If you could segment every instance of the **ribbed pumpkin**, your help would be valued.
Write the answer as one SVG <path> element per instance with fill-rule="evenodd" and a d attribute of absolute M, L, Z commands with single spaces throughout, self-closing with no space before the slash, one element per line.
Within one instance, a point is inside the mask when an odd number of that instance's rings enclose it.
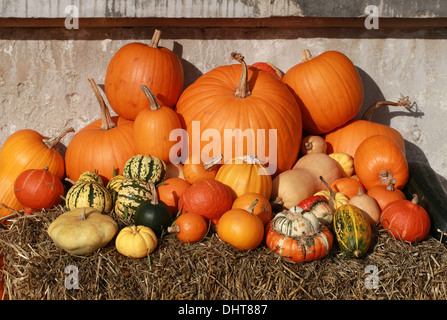
<path fill-rule="evenodd" d="M 99 174 L 106 184 L 113 176 L 114 170 L 121 174 L 125 162 L 131 157 L 137 154 L 134 145 L 134 134 L 133 129 L 134 123 L 118 116 L 111 117 L 110 113 L 94 80 L 89 78 L 89 82 L 94 92 L 99 103 L 101 114 L 101 118 L 91 123 L 76 133 L 68 145 L 66 150 L 65 161 L 67 177 L 73 180 L 77 181 L 82 173 L 86 171 L 93 171 Z"/>
<path fill-rule="evenodd" d="M 210 157 L 222 153 L 226 162 L 236 157 L 254 153 L 262 163 L 270 162 L 267 166 L 270 172 L 275 175 L 285 170 L 290 169 L 295 162 L 299 152 L 302 134 L 301 112 L 296 101 L 291 93 L 285 85 L 270 75 L 253 67 L 248 67 L 240 54 L 233 53 L 232 57 L 240 63 L 218 67 L 204 74 L 182 92 L 176 107 L 183 120 L 189 136 L 189 154 L 193 154 L 193 143 L 200 153 L 211 142 L 205 141 L 193 141 L 193 122 L 200 124 L 200 138 L 204 131 L 210 129 L 219 134 L 221 142 L 220 150 L 208 150 L 216 153 L 206 155 Z M 248 134 L 249 139 L 243 141 L 244 132 Z M 233 138 L 232 132 L 236 141 L 227 139 Z M 272 155 L 276 150 L 276 158 Z M 235 147 L 240 142 L 239 148 Z M 269 140 L 274 141 L 271 145 Z"/>
<path fill-rule="evenodd" d="M 361 109 L 364 97 L 363 84 L 361 79 L 354 65 L 349 58 L 340 52 L 334 51 L 327 51 L 315 57 L 311 56 L 310 52 L 306 49 L 302 53 L 303 58 L 302 62 L 294 66 L 287 71 L 282 80 L 289 88 L 293 92 L 302 112 L 303 118 L 303 131 L 309 134 L 320 134 L 328 132 L 344 124 L 355 117 Z"/>
<path fill-rule="evenodd" d="M 410 242 L 419 242 L 425 239 L 428 235 L 430 231 L 431 223 L 430 217 L 427 212 L 419 203 L 419 197 L 415 194 L 411 200 L 396 200 L 390 203 L 383 209 L 381 217 L 381 223 L 390 235 L 397 239 Z"/>
<path fill-rule="evenodd" d="M 173 108 L 177 101 L 183 89 L 184 79 L 183 67 L 179 59 L 173 51 L 164 47 L 159 46 L 161 34 L 161 30 L 155 30 L 150 45 L 138 42 L 128 43 L 119 49 L 112 58 L 108 65 L 105 77 L 105 93 L 113 110 L 119 115 L 129 120 L 134 120 L 140 111 L 150 106 L 145 94 L 141 91 L 141 85 L 145 85 L 150 89 L 161 104 Z"/>
<path fill-rule="evenodd" d="M 0 203 L 14 210 L 21 210 L 22 206 L 14 194 L 14 183 L 18 176 L 24 171 L 29 169 L 42 168 L 48 167 L 48 171 L 55 175 L 58 179 L 62 180 L 65 173 L 65 167 L 63 158 L 57 149 L 60 140 L 68 133 L 75 131 L 70 128 L 55 138 L 48 138 L 33 130 L 29 129 L 20 130 L 9 136 L 4 143 L 0 150 Z M 11 211 L 0 205 L 0 217 L 10 215 Z"/>
<path fill-rule="evenodd" d="M 239 158 L 241 159 L 233 159 L 220 167 L 215 178 L 217 180 L 228 186 L 233 191 L 233 200 L 242 195 L 248 193 L 257 193 L 268 199 L 270 198 L 272 189 L 272 178 L 265 168 L 255 156 L 250 155 Z"/>
<path fill-rule="evenodd" d="M 149 154 L 162 160 L 167 164 L 171 162 L 171 158 L 175 160 L 178 156 L 173 148 L 177 143 L 177 141 L 171 141 L 170 138 L 171 131 L 175 130 L 182 129 L 181 123 L 177 114 L 173 109 L 159 103 L 150 89 L 146 86 L 142 84 L 142 89 L 150 103 L 150 107 L 140 111 L 135 120 L 134 125 L 134 138 L 136 151 L 140 154 Z"/>
<path fill-rule="evenodd" d="M 158 244 L 158 240 L 153 230 L 148 227 L 144 226 L 137 226 L 128 226 L 123 228 L 118 234 L 115 241 L 115 245 L 118 252 L 128 257 L 137 258 L 142 258 L 147 256 L 155 250 Z"/>
<path fill-rule="evenodd" d="M 106 188 L 98 183 L 94 182 L 79 181 L 74 184 L 67 192 L 66 197 L 66 206 L 67 210 L 72 210 L 76 208 L 89 207 L 95 208 L 104 213 L 105 212 L 107 213 L 111 211 L 112 207 L 112 199 L 110 194 Z"/>
<path fill-rule="evenodd" d="M 372 232 L 370 223 L 360 209 L 353 205 L 346 204 L 341 206 L 334 212 L 333 229 L 337 239 L 340 250 L 349 257 L 359 258 L 365 255 L 369 248 L 371 243 Z"/>
<path fill-rule="evenodd" d="M 302 211 L 302 209 L 297 207 L 292 207 L 291 210 L 283 211 L 277 214 L 267 226 L 265 240 L 268 247 L 285 259 L 297 262 L 318 260 L 324 258 L 331 250 L 333 243 L 333 236 L 331 232 L 325 225 L 320 223 L 316 216 L 311 213 Z"/>
<path fill-rule="evenodd" d="M 48 167 L 41 169 L 29 169 L 20 174 L 17 178 L 14 184 L 14 192 L 17 199 L 24 207 L 25 212 L 31 213 L 34 211 L 39 211 L 43 209 L 50 209 L 62 202 L 62 197 L 65 193 L 64 187 L 61 181 L 55 175 L 48 171 Z"/>
<path fill-rule="evenodd" d="M 123 176 L 126 178 L 130 178 L 139 179 L 147 182 L 151 181 L 156 185 L 161 182 L 165 178 L 167 167 L 163 160 L 149 155 L 143 155 L 139 154 L 134 156 L 127 160 L 124 166 L 123 171 Z"/>
<path fill-rule="evenodd" d="M 189 212 L 195 212 L 212 221 L 214 225 L 218 222 L 219 218 L 227 211 L 231 209 L 233 200 L 231 190 L 224 184 L 214 179 L 206 179 L 194 183 L 184 191 L 179 200 L 178 208 L 182 208 L 182 213 Z"/>
<path fill-rule="evenodd" d="M 136 210 L 141 203 L 152 198 L 150 183 L 141 180 L 136 178 L 125 178 L 121 183 L 117 195 L 115 205 L 115 213 L 121 216 L 126 217 L 132 217 L 135 213 Z"/>
<path fill-rule="evenodd" d="M 354 119 L 335 129 L 325 135 L 325 140 L 327 144 L 327 153 L 343 152 L 348 154 L 353 157 L 359 144 L 369 137 L 375 135 L 385 135 L 393 139 L 399 146 L 405 155 L 405 142 L 401 133 L 392 127 L 371 121 L 374 110 L 383 106 L 396 106 L 400 107 L 404 106 L 408 106 L 412 103 L 408 99 L 408 97 L 403 97 L 398 102 L 386 101 L 380 101 L 370 106 L 361 119 Z"/>
<path fill-rule="evenodd" d="M 403 154 L 397 143 L 387 136 L 380 135 L 376 135 L 367 138 L 358 146 L 354 158 L 354 164 L 357 176 L 366 190 L 376 186 L 388 183 L 391 178 L 396 180 L 395 188 L 402 189 L 408 181 L 409 175 L 409 170 L 405 154 Z"/>

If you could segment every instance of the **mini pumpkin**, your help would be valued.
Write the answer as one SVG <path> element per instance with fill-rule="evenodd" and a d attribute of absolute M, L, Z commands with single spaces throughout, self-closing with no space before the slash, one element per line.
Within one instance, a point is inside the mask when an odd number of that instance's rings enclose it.
<path fill-rule="evenodd" d="M 86 255 L 92 253 L 108 244 L 114 237 L 118 229 L 118 225 L 111 216 L 103 214 L 98 209 L 90 207 L 84 207 L 80 208 L 76 208 L 61 214 L 50 224 L 47 230 L 48 234 L 56 245 L 72 255 Z"/>
<path fill-rule="evenodd" d="M 232 209 L 241 209 L 248 210 L 254 201 L 257 200 L 257 202 L 253 209 L 253 214 L 257 215 L 263 222 L 264 226 L 268 224 L 272 217 L 272 207 L 269 201 L 269 199 L 257 193 L 247 193 L 235 199 L 232 205 Z"/>
<path fill-rule="evenodd" d="M 192 243 L 201 241 L 205 237 L 208 232 L 208 223 L 206 219 L 201 215 L 194 212 L 188 212 L 180 215 L 179 216 L 172 227 L 168 227 L 167 232 L 176 234 L 177 238 L 181 241 L 187 243 Z"/>
<path fill-rule="evenodd" d="M 145 257 L 154 251 L 158 244 L 158 240 L 153 230 L 148 227 L 139 225 L 138 227 L 134 225 L 126 227 L 121 230 L 116 238 L 115 243 L 117 251 L 122 254 L 129 257 L 136 258 L 141 258 Z"/>

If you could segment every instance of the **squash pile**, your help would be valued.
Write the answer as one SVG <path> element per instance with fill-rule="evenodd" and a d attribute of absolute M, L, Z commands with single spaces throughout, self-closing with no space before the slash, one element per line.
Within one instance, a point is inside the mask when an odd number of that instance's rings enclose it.
<path fill-rule="evenodd" d="M 49 226 L 48 233 L 55 243 L 70 254 L 89 254 L 115 240 L 117 252 L 132 258 L 143 258 L 155 251 L 161 237 L 174 235 L 184 243 L 203 242 L 210 233 L 237 250 L 253 250 L 264 245 L 283 258 L 295 262 L 324 259 L 336 244 L 345 257 L 362 258 L 368 253 L 374 228 L 380 224 L 395 238 L 410 242 L 423 241 L 430 233 L 444 235 L 447 230 L 447 220 L 439 215 L 447 201 L 435 199 L 429 183 L 420 175 L 429 173 L 430 168 L 413 167 L 406 161 L 404 138 L 393 128 L 370 121 L 372 111 L 384 105 L 407 106 L 410 102 L 406 99 L 380 102 L 372 106 L 361 120 L 355 120 L 365 99 L 362 81 L 350 59 L 340 52 L 328 51 L 313 57 L 308 50 L 303 50 L 303 60 L 284 74 L 271 64 L 259 62 L 249 66 L 241 54 L 232 53 L 233 64 L 221 66 L 207 72 L 183 91 L 183 68 L 177 56 L 171 51 L 158 45 L 161 33 L 157 30 L 150 45 L 131 43 L 121 48 L 110 61 L 105 76 L 105 95 L 117 116 L 112 117 L 95 82 L 89 81 L 99 103 L 101 117 L 73 135 L 64 158 L 56 149 L 58 142 L 71 128 L 55 139 L 49 139 L 31 130 L 21 130 L 10 136 L 0 150 L 0 215 L 5 223 L 7 215 L 23 209 L 30 213 L 61 204 L 62 197 L 66 210 Z M 113 215 L 128 220 L 128 226 L 119 229 Z M 61 183 L 66 178 L 72 183 L 61 191 Z M 420 201 L 431 201 L 428 212 Z M 231 140 L 223 139 L 232 131 Z"/>

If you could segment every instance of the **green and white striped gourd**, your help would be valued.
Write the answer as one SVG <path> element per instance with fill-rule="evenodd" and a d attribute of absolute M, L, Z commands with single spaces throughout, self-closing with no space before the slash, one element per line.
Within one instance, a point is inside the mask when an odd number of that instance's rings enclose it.
<path fill-rule="evenodd" d="M 104 212 L 109 213 L 112 209 L 112 201 L 111 196 L 107 189 L 103 186 L 96 182 L 90 181 L 78 181 L 68 190 L 65 198 L 67 210 L 71 210 L 76 208 L 89 207 L 97 208 L 99 210 L 104 213 Z"/>
<path fill-rule="evenodd" d="M 150 183 L 139 179 L 125 178 L 122 182 L 118 190 L 117 196 L 115 204 L 115 214 L 126 217 L 132 217 L 140 204 L 144 201 L 152 199 Z"/>
<path fill-rule="evenodd" d="M 134 178 L 142 180 L 147 182 L 152 181 L 156 185 L 163 181 L 165 177 L 167 168 L 165 162 L 159 158 L 148 155 L 135 155 L 128 160 L 125 164 L 123 170 L 123 176 L 126 178 Z"/>
<path fill-rule="evenodd" d="M 90 171 L 84 171 L 79 177 L 77 181 L 80 182 L 80 181 L 91 182 L 96 182 L 103 186 L 104 184 L 101 178 L 96 172 Z"/>

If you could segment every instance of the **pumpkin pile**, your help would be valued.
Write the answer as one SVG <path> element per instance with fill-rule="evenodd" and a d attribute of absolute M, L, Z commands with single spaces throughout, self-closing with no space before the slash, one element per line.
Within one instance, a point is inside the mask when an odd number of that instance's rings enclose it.
<path fill-rule="evenodd" d="M 336 244 L 345 257 L 361 258 L 367 254 L 375 227 L 380 224 L 395 238 L 412 243 L 423 241 L 430 233 L 440 239 L 447 231 L 447 220 L 440 215 L 447 201 L 437 198 L 442 189 L 431 193 L 430 184 L 437 180 L 431 168 L 406 160 L 404 139 L 398 130 L 370 121 L 373 110 L 385 105 L 407 106 L 411 103 L 405 97 L 397 102 L 383 101 L 371 106 L 360 120 L 355 120 L 365 99 L 362 81 L 350 59 L 340 52 L 328 51 L 314 57 L 308 50 L 303 50 L 303 60 L 284 74 L 269 63 L 247 64 L 240 53 L 232 53 L 231 58 L 238 62 L 209 70 L 183 91 L 183 70 L 179 58 L 171 51 L 158 45 L 161 33 L 157 29 L 150 45 L 131 43 L 121 48 L 108 64 L 105 80 L 105 95 L 117 116 L 111 116 L 104 98 L 93 79 L 88 79 L 99 104 L 101 117 L 74 134 L 63 158 L 56 148 L 62 137 L 75 130 L 69 128 L 53 140 L 29 129 L 19 131 L 10 136 L 0 150 L 0 215 L 5 224 L 10 215 L 23 210 L 29 214 L 64 203 L 66 209 L 47 230 L 56 245 L 71 254 L 86 255 L 103 247 L 114 239 L 117 252 L 132 258 L 146 257 L 154 251 L 160 238 L 172 234 L 185 243 L 204 241 L 210 233 L 238 250 L 253 250 L 263 244 L 288 261 L 298 262 L 324 259 Z M 128 220 L 128 226 L 119 229 L 112 215 Z M 230 140 L 224 139 L 229 130 L 234 133 Z M 246 139 L 239 140 L 235 133 L 241 133 Z"/>

